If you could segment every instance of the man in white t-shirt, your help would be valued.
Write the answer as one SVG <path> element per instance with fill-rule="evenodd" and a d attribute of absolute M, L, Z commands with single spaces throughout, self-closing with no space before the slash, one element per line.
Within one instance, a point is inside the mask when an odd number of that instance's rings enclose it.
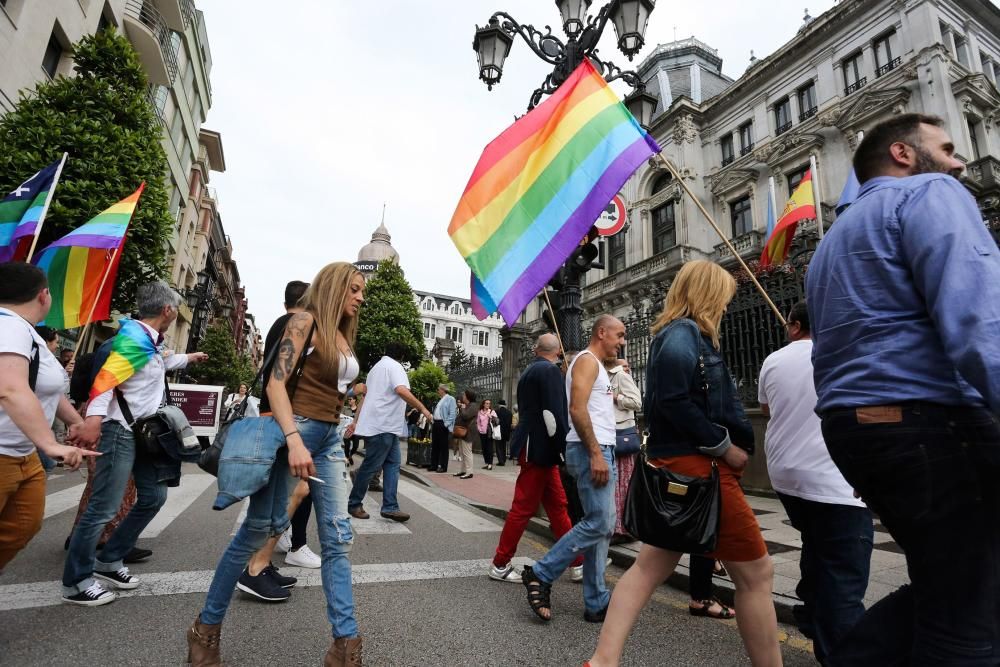
<path fill-rule="evenodd" d="M 0 263 L 0 572 L 41 528 L 44 514 L 46 475 L 36 451 L 41 450 L 54 459 L 61 458 L 67 469 L 76 470 L 84 455 L 94 456 L 98 454 L 58 443 L 50 425 L 56 415 L 69 427 L 67 442 L 74 444 L 80 441 L 79 430 L 84 422 L 65 395 L 65 372 L 32 325 L 45 319 L 52 302 L 45 274 L 35 266 L 21 262 Z"/>
<path fill-rule="evenodd" d="M 406 522 L 410 515 L 399 510 L 397 491 L 401 462 L 399 438 L 409 435 L 404 412 L 406 403 L 417 409 L 429 420 L 433 419 L 432 413 L 411 393 L 407 373 L 399 361 L 407 353 L 399 343 L 391 343 L 386 346 L 385 355 L 370 370 L 366 378 L 367 394 L 357 416 L 353 433 L 365 440 L 365 459 L 356 474 L 347 509 L 351 516 L 358 519 L 366 519 L 370 516 L 363 508 L 362 504 L 370 481 L 378 470 L 383 470 L 383 493 L 381 516 L 399 522 Z"/>
<path fill-rule="evenodd" d="M 770 416 L 765 439 L 766 458 L 771 483 L 795 528 L 801 533 L 802 547 L 800 562 L 801 580 L 795 591 L 805 606 L 795 608 L 795 615 L 804 634 L 813 638 L 816 657 L 821 664 L 864 613 L 863 599 L 867 588 L 873 539 L 873 518 L 866 506 L 858 499 L 830 457 L 821 432 L 821 421 L 814 411 L 817 399 L 813 381 L 812 344 L 806 303 L 802 301 L 791 307 L 786 326 L 789 344 L 766 359 L 760 372 L 759 399 L 763 413 Z"/>

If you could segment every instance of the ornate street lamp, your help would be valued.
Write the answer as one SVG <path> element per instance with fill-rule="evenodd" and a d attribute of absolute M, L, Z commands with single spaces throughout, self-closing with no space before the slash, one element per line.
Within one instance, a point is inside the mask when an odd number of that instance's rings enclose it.
<path fill-rule="evenodd" d="M 621 78 L 634 89 L 643 89 L 644 85 L 636 72 L 622 70 L 609 61 L 602 60 L 597 54 L 597 45 L 609 21 L 614 25 L 620 51 L 631 61 L 644 44 L 644 36 L 650 14 L 655 6 L 655 0 L 612 0 L 602 7 L 596 16 L 586 14 L 593 0 L 556 0 L 567 38 L 565 43 L 552 33 L 551 28 L 546 26 L 545 33 L 531 25 L 522 24 L 504 11 L 495 12 L 484 28 L 477 27 L 473 43 L 478 58 L 480 77 L 490 89 L 501 80 L 504 61 L 509 54 L 515 37 L 519 35 L 539 58 L 553 66 L 553 70 L 538 89 L 532 94 L 528 107 L 529 111 L 536 106 L 544 95 L 553 93 L 587 56 L 608 82 Z"/>
<path fill-rule="evenodd" d="M 532 93 L 528 107 L 529 112 L 538 105 L 544 95 L 553 94 L 586 57 L 608 82 L 621 79 L 635 90 L 626 100 L 629 110 L 644 127 L 650 126 L 657 99 L 645 93 L 644 83 L 635 71 L 623 71 L 614 64 L 597 56 L 597 45 L 608 23 L 614 25 L 619 50 L 631 61 L 642 47 L 649 16 L 655 6 L 655 0 L 611 0 L 594 15 L 587 14 L 593 0 L 556 0 L 567 42 L 562 42 L 547 25 L 544 32 L 531 25 L 522 24 L 504 11 L 494 12 L 485 28 L 477 27 L 473 43 L 478 58 L 480 77 L 490 89 L 501 80 L 505 60 L 511 49 L 515 36 L 520 36 L 538 57 L 553 67 L 539 88 Z M 557 273 L 555 279 L 559 284 L 558 320 L 565 347 L 574 350 L 580 349 L 582 339 L 581 276 L 591 267 L 596 248 L 592 243 L 583 242 Z"/>
<path fill-rule="evenodd" d="M 624 102 L 629 111 L 633 115 L 643 128 L 648 129 L 651 124 L 653 115 L 658 101 L 656 97 L 651 95 L 643 90 L 635 90 L 625 98 Z"/>

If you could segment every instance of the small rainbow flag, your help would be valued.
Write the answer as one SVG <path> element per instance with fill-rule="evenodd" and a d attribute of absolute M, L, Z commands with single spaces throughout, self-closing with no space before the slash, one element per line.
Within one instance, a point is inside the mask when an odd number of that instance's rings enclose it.
<path fill-rule="evenodd" d="M 43 221 L 67 156 L 64 152 L 62 158 L 41 170 L 20 185 L 0 202 L 0 262 L 11 261 L 22 261 L 27 257 L 32 238 L 37 234 Z"/>
<path fill-rule="evenodd" d="M 127 229 L 145 185 L 144 182 L 135 193 L 112 206 L 88 222 L 54 242 L 39 254 L 36 263 L 47 275 L 53 304 L 44 323 L 49 327 L 60 330 L 75 328 L 109 318 L 111 297 Z"/>
<path fill-rule="evenodd" d="M 102 360 L 97 356 L 93 362 L 101 366 L 95 378 L 89 394 L 91 399 L 111 390 L 124 382 L 147 364 L 157 352 L 156 345 L 146 329 L 136 321 L 128 318 L 123 318 L 119 323 L 121 328 L 113 339 L 107 357 Z"/>
<path fill-rule="evenodd" d="M 810 170 L 806 173 L 786 204 L 772 232 L 765 245 L 760 261 L 763 266 L 768 266 L 780 264 L 786 260 L 799 221 L 816 218 L 816 211 Z"/>
<path fill-rule="evenodd" d="M 585 59 L 551 97 L 513 124 L 486 147 L 459 202 L 447 232 L 472 271 L 472 300 L 474 312 L 480 319 L 497 310 L 508 324 L 513 323 L 576 247 L 624 183 L 644 161 L 661 149 L 636 121 L 589 60 Z"/>

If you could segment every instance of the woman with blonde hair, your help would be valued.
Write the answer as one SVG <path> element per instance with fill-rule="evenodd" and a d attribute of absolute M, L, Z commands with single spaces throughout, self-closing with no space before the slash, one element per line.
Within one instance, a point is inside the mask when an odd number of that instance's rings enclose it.
<path fill-rule="evenodd" d="M 753 666 L 779 666 L 782 660 L 778 641 L 776 617 L 772 599 L 773 567 L 756 519 L 739 486 L 739 479 L 754 445 L 753 430 L 743 410 L 719 347 L 719 328 L 722 317 L 737 288 L 733 276 L 713 262 L 699 260 L 686 263 L 677 274 L 667 294 L 664 310 L 654 322 L 646 375 L 645 405 L 649 429 L 646 452 L 651 465 L 689 476 L 709 478 L 713 464 L 718 466 L 721 491 L 721 513 L 716 550 L 703 556 L 723 561 L 736 588 L 735 605 L 739 630 Z M 636 561 L 615 587 L 596 651 L 588 664 L 592 667 L 618 666 L 624 644 L 638 616 L 656 588 L 672 574 L 682 554 L 643 543 Z"/>
<path fill-rule="evenodd" d="M 221 625 L 239 577 L 254 553 L 270 538 L 281 535 L 288 528 L 287 503 L 289 475 L 308 481 L 318 523 L 322 562 L 321 575 L 334 641 L 325 657 L 324 666 L 361 665 L 361 639 L 355 619 L 349 555 L 354 540 L 347 508 L 349 485 L 345 456 L 338 424 L 347 389 L 359 373 L 359 365 L 354 352 L 359 310 L 364 301 L 365 278 L 353 265 L 341 261 L 322 268 L 302 298 L 303 311 L 291 316 L 268 374 L 265 392 L 269 402 L 256 433 L 258 441 L 285 441 L 278 451 L 266 485 L 251 495 L 246 518 L 219 562 L 202 612 L 188 631 L 189 662 L 201 667 L 221 665 L 219 646 Z M 226 448 L 243 446 L 243 441 L 226 442 Z M 354 429 L 349 426 L 345 434 L 349 437 Z M 220 492 L 224 479 L 220 469 Z"/>

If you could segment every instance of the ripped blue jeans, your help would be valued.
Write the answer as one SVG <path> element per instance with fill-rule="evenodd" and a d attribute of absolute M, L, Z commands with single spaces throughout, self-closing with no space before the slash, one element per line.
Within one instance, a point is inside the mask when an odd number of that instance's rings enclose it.
<path fill-rule="evenodd" d="M 358 628 L 355 618 L 349 554 L 353 543 L 353 535 L 347 508 L 350 486 L 342 440 L 336 424 L 296 416 L 295 421 L 307 448 L 311 453 L 318 478 L 324 480 L 325 484 L 309 481 L 310 493 L 316 515 L 321 548 L 321 578 L 327 605 L 327 612 L 334 638 L 358 636 Z M 268 484 L 251 496 L 246 518 L 219 562 L 201 616 L 202 623 L 213 624 L 222 622 L 240 575 L 254 553 L 272 536 L 279 535 L 288 527 L 287 504 L 289 487 L 296 481 L 289 477 L 286 448 L 278 451 Z"/>

